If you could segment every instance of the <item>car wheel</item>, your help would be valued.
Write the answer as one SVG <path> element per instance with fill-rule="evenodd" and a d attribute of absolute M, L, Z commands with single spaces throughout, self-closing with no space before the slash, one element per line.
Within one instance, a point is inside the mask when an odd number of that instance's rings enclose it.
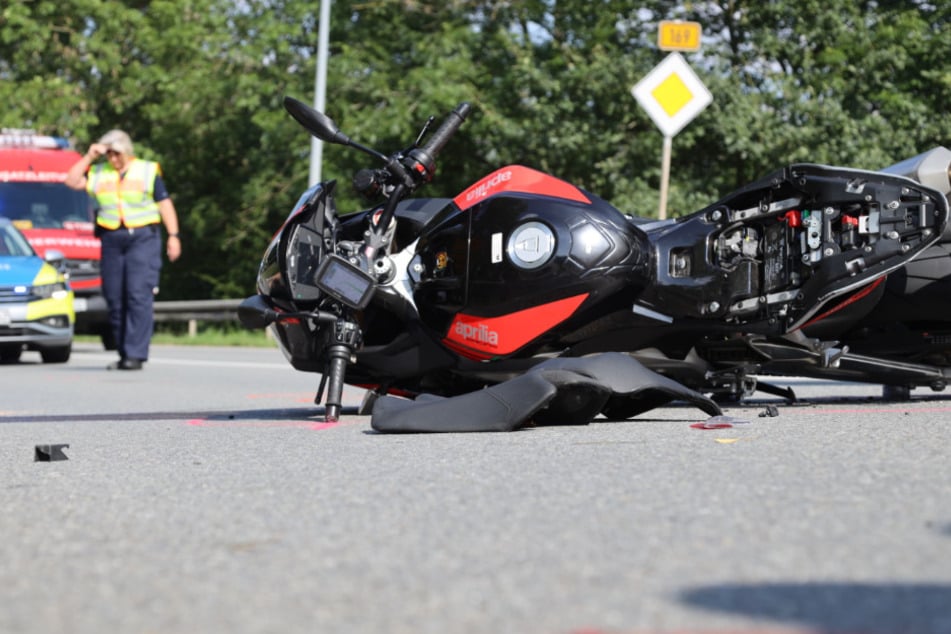
<path fill-rule="evenodd" d="M 22 345 L 9 345 L 0 347 L 0 363 L 16 363 L 20 358 L 23 350 Z"/>
<path fill-rule="evenodd" d="M 69 360 L 71 353 L 71 344 L 67 344 L 66 346 L 42 349 L 40 353 L 43 363 L 64 363 Z"/>

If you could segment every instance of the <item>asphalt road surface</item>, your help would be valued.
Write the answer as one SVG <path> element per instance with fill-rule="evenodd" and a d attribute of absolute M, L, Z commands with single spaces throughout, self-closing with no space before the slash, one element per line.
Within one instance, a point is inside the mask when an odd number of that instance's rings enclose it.
<path fill-rule="evenodd" d="M 707 416 L 691 406 L 664 407 L 627 422 L 479 434 L 381 435 L 371 431 L 368 418 L 353 414 L 362 393 L 346 393 L 347 414 L 338 424 L 324 424 L 313 401 L 318 377 L 292 371 L 277 350 L 153 346 L 153 359 L 142 372 L 107 372 L 111 354 L 80 344 L 68 365 L 42 365 L 34 352 L 0 372 L 0 633 L 380 632 L 384 633 L 721 634 L 951 634 L 951 401 L 947 395 L 915 392 L 910 403 L 884 403 L 878 387 L 787 379 L 801 400 L 793 406 L 769 397 L 727 410 L 748 423 L 721 430 L 694 429 Z M 36 462 L 35 446 L 67 443 L 66 461 Z M 778 405 L 778 417 L 761 417 L 767 404 Z"/>

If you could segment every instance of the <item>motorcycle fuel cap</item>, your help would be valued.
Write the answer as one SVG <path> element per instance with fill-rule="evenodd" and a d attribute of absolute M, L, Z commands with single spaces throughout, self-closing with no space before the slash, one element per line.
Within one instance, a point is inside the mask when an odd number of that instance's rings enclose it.
<path fill-rule="evenodd" d="M 513 264 L 522 269 L 535 269 L 545 264 L 553 255 L 555 248 L 555 235 L 548 226 L 538 222 L 528 222 L 515 229 L 509 238 L 506 251 Z"/>

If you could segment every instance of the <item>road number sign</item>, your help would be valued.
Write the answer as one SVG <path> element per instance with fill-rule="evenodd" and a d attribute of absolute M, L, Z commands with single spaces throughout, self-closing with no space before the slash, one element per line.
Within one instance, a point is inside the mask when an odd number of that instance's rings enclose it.
<path fill-rule="evenodd" d="M 658 45 L 661 50 L 672 51 L 696 51 L 700 49 L 701 41 L 701 26 L 699 22 L 676 21 L 660 21 L 658 29 Z"/>

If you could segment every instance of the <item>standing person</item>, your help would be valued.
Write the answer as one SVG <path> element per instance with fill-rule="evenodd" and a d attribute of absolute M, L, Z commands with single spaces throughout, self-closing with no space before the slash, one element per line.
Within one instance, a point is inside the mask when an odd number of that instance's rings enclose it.
<path fill-rule="evenodd" d="M 135 158 L 131 138 L 123 130 L 111 130 L 89 148 L 87 152 L 67 173 L 65 184 L 74 189 L 87 191 L 99 203 L 96 232 L 101 241 L 101 271 L 103 291 L 108 307 L 110 321 L 121 359 L 109 365 L 109 369 L 140 370 L 147 359 L 154 324 L 153 303 L 162 263 L 160 223 L 164 224 L 167 233 L 166 254 L 171 262 L 177 260 L 181 252 L 177 214 L 162 178 L 159 163 Z M 101 163 L 94 163 L 104 155 L 107 160 Z"/>

